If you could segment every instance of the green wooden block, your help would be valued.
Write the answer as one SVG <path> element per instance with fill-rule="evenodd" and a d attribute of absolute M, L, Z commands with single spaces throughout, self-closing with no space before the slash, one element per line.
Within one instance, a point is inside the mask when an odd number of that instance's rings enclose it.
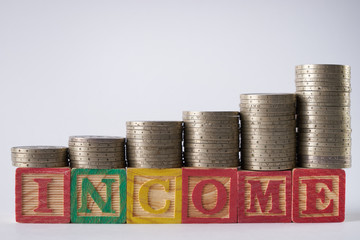
<path fill-rule="evenodd" d="M 126 173 L 125 169 L 72 169 L 71 174 L 71 222 L 76 223 L 125 223 L 126 219 Z"/>

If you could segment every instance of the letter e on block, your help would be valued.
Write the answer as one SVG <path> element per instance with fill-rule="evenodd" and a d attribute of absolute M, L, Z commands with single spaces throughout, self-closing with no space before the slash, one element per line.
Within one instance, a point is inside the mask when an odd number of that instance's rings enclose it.
<path fill-rule="evenodd" d="M 219 169 L 183 168 L 183 194 L 182 199 L 183 203 L 182 210 L 182 223 L 233 223 L 237 222 L 237 168 Z"/>
<path fill-rule="evenodd" d="M 340 222 L 344 221 L 345 215 L 345 171 L 341 169 L 293 169 L 293 211 L 292 216 L 293 222 L 302 223 L 331 222 Z"/>
<path fill-rule="evenodd" d="M 125 169 L 72 169 L 71 176 L 71 222 L 76 223 L 124 223 L 126 219 L 126 174 Z"/>
<path fill-rule="evenodd" d="M 291 188 L 291 171 L 238 171 L 238 178 L 239 208 L 238 217 L 238 221 L 242 223 L 288 222 L 291 222 L 291 205 L 292 201 Z"/>
<path fill-rule="evenodd" d="M 127 223 L 181 223 L 181 199 L 182 169 L 150 169 L 128 168 L 127 173 L 127 191 L 128 196 L 127 209 Z"/>
<path fill-rule="evenodd" d="M 22 223 L 70 223 L 70 168 L 16 168 L 16 205 L 16 221 Z"/>

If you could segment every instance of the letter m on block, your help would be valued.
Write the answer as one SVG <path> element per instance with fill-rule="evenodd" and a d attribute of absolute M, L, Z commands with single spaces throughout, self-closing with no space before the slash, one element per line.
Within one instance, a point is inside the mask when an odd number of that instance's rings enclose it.
<path fill-rule="evenodd" d="M 291 195 L 291 171 L 261 171 L 257 172 L 249 171 L 238 171 L 238 185 L 239 203 L 238 222 L 291 222 L 291 202 L 292 204 Z"/>
<path fill-rule="evenodd" d="M 81 223 L 121 223 L 125 222 L 126 210 L 126 174 L 124 169 L 72 169 L 71 196 L 71 221 Z"/>

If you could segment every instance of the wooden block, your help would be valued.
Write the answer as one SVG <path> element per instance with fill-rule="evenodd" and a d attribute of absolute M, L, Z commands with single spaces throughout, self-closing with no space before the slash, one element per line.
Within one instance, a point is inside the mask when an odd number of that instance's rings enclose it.
<path fill-rule="evenodd" d="M 70 168 L 16 168 L 16 199 L 16 221 L 22 223 L 70 223 Z"/>
<path fill-rule="evenodd" d="M 182 168 L 174 169 L 150 169 L 128 168 L 127 173 L 127 222 L 130 223 L 181 223 L 181 202 L 182 180 Z"/>
<path fill-rule="evenodd" d="M 291 205 L 292 201 L 291 186 L 291 171 L 238 171 L 238 178 L 239 207 L 238 218 L 238 222 L 243 223 L 254 223 L 277 222 L 291 222 Z"/>
<path fill-rule="evenodd" d="M 302 223 L 331 222 L 340 222 L 344 221 L 345 215 L 345 171 L 341 169 L 293 169 L 293 207 L 292 216 L 293 222 Z"/>
<path fill-rule="evenodd" d="M 71 222 L 76 223 L 124 223 L 126 219 L 126 173 L 125 169 L 72 169 L 71 174 Z"/>
<path fill-rule="evenodd" d="M 218 169 L 190 168 L 183 168 L 183 173 L 182 222 L 185 223 L 233 223 L 237 222 L 237 168 Z"/>

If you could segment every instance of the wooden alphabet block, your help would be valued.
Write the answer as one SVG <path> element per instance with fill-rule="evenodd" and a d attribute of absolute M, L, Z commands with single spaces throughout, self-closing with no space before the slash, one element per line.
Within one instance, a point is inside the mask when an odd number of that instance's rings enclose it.
<path fill-rule="evenodd" d="M 70 168 L 16 168 L 16 196 L 15 200 L 16 210 L 16 221 L 22 223 L 70 223 Z"/>
<path fill-rule="evenodd" d="M 182 220 L 183 223 L 233 223 L 237 222 L 237 168 L 219 169 L 187 168 L 183 168 L 183 173 Z"/>
<path fill-rule="evenodd" d="M 181 223 L 181 202 L 182 180 L 182 169 L 150 169 L 128 168 L 127 173 L 127 192 L 128 196 L 127 207 L 127 223 Z"/>
<path fill-rule="evenodd" d="M 71 222 L 76 223 L 124 223 L 126 219 L 126 173 L 125 169 L 72 169 L 71 174 Z"/>
<path fill-rule="evenodd" d="M 345 215 L 345 171 L 341 169 L 293 169 L 293 209 L 292 216 L 293 222 L 302 223 L 331 222 L 340 222 L 344 221 Z"/>
<path fill-rule="evenodd" d="M 238 222 L 243 223 L 254 223 L 277 222 L 291 222 L 291 205 L 292 201 L 291 188 L 291 171 L 238 171 L 238 178 L 239 207 L 238 218 Z"/>

